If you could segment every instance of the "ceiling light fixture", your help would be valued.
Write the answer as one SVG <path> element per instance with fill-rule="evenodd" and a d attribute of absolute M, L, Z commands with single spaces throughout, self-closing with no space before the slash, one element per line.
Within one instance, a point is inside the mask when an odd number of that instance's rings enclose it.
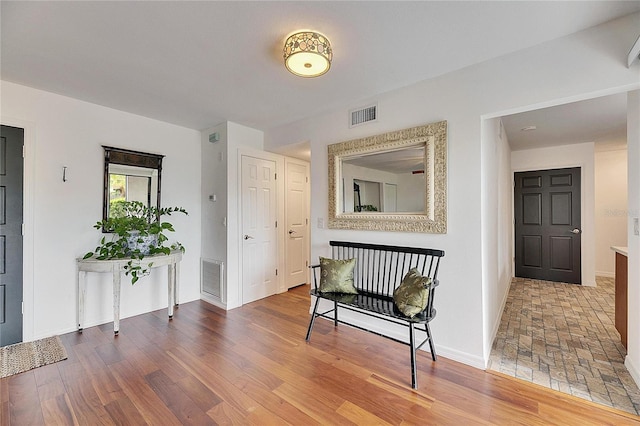
<path fill-rule="evenodd" d="M 285 64 L 286 68 L 293 74 L 303 77 L 316 77 L 324 74 L 330 69 L 332 58 L 332 49 L 329 41 L 323 34 L 312 31 L 300 31 L 291 35 L 286 39 L 283 51 Z"/>

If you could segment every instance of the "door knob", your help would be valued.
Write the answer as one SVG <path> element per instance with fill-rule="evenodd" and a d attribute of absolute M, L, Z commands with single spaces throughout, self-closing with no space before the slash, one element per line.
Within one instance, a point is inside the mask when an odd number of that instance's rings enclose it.
<path fill-rule="evenodd" d="M 244 240 L 252 239 L 255 238 L 247 234 L 244 235 Z"/>
<path fill-rule="evenodd" d="M 581 230 L 577 228 L 573 228 L 575 229 L 568 231 L 574 234 L 578 234 L 582 231 Z"/>
<path fill-rule="evenodd" d="M 289 230 L 288 232 L 290 236 L 291 235 L 297 232 L 293 230 Z"/>

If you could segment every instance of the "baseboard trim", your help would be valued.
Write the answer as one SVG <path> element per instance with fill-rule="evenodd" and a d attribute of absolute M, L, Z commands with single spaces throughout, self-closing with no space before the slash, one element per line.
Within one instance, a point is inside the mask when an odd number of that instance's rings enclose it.
<path fill-rule="evenodd" d="M 624 364 L 633 379 L 638 386 L 640 387 L 640 371 L 633 363 L 628 355 L 625 357 L 625 361 Z"/>
<path fill-rule="evenodd" d="M 408 342 L 408 335 L 407 328 L 400 325 L 392 324 L 387 321 L 369 316 L 346 310 L 340 310 L 340 317 L 345 320 L 352 323 L 357 326 L 373 330 L 374 332 L 389 336 L 405 342 Z M 434 336 L 434 341 L 436 353 L 438 355 L 482 370 L 486 370 L 486 363 L 483 357 L 460 351 L 438 344 L 437 336 Z M 321 312 L 331 309 L 333 307 L 331 303 L 325 300 L 321 300 L 318 311 Z M 428 344 L 425 347 L 420 349 L 428 352 Z M 311 304 L 309 313 L 313 312 L 313 304 Z M 331 321 L 320 317 L 319 320 Z M 348 326 L 348 324 L 341 324 L 341 326 Z M 313 297 L 311 302 L 316 303 Z"/>
<path fill-rule="evenodd" d="M 201 293 L 200 295 L 200 299 L 208 303 L 225 310 L 228 310 L 226 304 L 216 299 L 205 293 Z"/>

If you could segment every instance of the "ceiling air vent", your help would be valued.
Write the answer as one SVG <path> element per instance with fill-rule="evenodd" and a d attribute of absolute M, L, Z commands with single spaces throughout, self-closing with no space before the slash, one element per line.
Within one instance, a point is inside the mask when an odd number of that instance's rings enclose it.
<path fill-rule="evenodd" d="M 355 110 L 350 111 L 350 127 L 357 126 L 368 122 L 377 121 L 377 105 L 373 105 L 367 107 Z"/>

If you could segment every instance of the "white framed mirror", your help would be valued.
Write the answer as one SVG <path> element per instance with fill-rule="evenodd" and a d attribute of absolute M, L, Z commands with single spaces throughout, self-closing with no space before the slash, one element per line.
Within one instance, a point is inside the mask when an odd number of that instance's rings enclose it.
<path fill-rule="evenodd" d="M 435 233 L 446 233 L 446 181 L 447 121 L 430 124 L 330 145 L 328 149 L 329 173 L 329 228 Z"/>

